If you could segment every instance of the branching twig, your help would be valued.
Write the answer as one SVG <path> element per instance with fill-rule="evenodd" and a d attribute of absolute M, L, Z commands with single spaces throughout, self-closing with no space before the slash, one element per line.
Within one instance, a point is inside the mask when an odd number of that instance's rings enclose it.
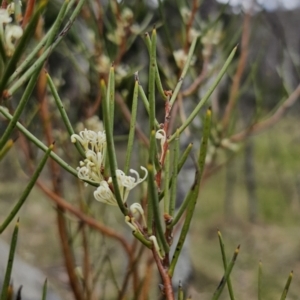
<path fill-rule="evenodd" d="M 83 222 L 87 224 L 88 226 L 93 228 L 98 231 L 107 236 L 117 240 L 123 247 L 129 258 L 130 256 L 131 258 L 131 249 L 128 243 L 124 237 L 120 234 L 106 226 L 102 224 L 93 218 L 88 216 L 83 213 L 77 208 L 59 196 L 54 193 L 45 186 L 46 185 L 39 180 L 38 179 L 37 184 L 50 199 L 56 204 L 60 207 L 68 211 L 74 215 Z"/>
<path fill-rule="evenodd" d="M 290 95 L 286 101 L 282 103 L 272 116 L 264 120 L 252 125 L 251 127 L 231 136 L 230 139 L 233 142 L 238 142 L 243 140 L 249 136 L 250 135 L 257 134 L 269 128 L 277 123 L 282 117 L 288 108 L 290 108 L 297 100 L 300 95 L 300 83 L 291 95 Z"/>

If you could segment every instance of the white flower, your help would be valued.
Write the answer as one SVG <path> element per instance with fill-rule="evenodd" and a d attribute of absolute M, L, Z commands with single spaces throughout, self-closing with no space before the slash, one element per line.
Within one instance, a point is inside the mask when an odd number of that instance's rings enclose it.
<path fill-rule="evenodd" d="M 195 38 L 200 36 L 200 32 L 197 30 L 193 28 L 191 28 L 188 35 L 189 42 L 191 43 Z"/>
<path fill-rule="evenodd" d="M 237 152 L 239 149 L 239 145 L 236 144 L 232 142 L 228 139 L 222 139 L 221 142 L 221 146 L 230 150 L 234 152 Z"/>
<path fill-rule="evenodd" d="M 161 150 L 162 153 L 161 154 L 162 157 L 164 153 L 164 145 L 166 141 L 167 137 L 166 136 L 166 132 L 162 129 L 160 129 L 156 132 L 155 137 L 156 139 L 160 140 Z"/>
<path fill-rule="evenodd" d="M 96 69 L 97 71 L 101 73 L 107 73 L 109 70 L 111 66 L 111 62 L 108 56 L 102 54 L 97 58 Z"/>
<path fill-rule="evenodd" d="M 15 51 L 15 47 L 16 43 L 20 38 L 23 34 L 23 29 L 18 25 L 7 25 L 5 28 L 5 43 L 7 48 L 8 54 L 9 55 L 13 55 L 11 54 Z"/>
<path fill-rule="evenodd" d="M 117 45 L 121 45 L 122 42 L 124 37 L 125 37 L 125 29 L 122 23 L 118 21 L 117 26 L 114 31 L 107 34 L 107 38 L 112 42 Z"/>
<path fill-rule="evenodd" d="M 78 134 L 73 134 L 71 137 L 71 141 L 72 143 L 76 143 L 76 141 L 79 141 L 83 147 L 85 151 L 90 150 L 94 151 L 95 152 L 103 152 L 103 154 L 106 150 L 106 135 L 104 131 L 100 131 L 96 132 L 91 130 L 84 129 L 86 130 L 80 132 L 78 136 Z"/>
<path fill-rule="evenodd" d="M 117 66 L 116 69 L 116 76 L 117 74 L 119 78 L 117 79 L 119 80 L 128 75 L 129 69 L 130 68 L 126 65 L 121 64 Z"/>
<path fill-rule="evenodd" d="M 183 49 L 179 49 L 175 51 L 174 50 L 173 54 L 176 64 L 180 69 L 183 69 L 185 63 L 187 59 L 187 54 L 185 53 Z"/>
<path fill-rule="evenodd" d="M 186 25 L 190 19 L 191 15 L 191 10 L 187 7 L 183 7 L 180 9 L 180 13 L 183 19 L 183 21 Z"/>
<path fill-rule="evenodd" d="M 132 215 L 136 215 L 138 213 L 141 215 L 144 223 L 144 226 L 147 227 L 146 220 L 145 221 L 144 211 L 142 207 L 139 203 L 133 203 L 130 207 L 130 213 L 131 211 Z"/>
<path fill-rule="evenodd" d="M 7 6 L 7 9 L 6 9 L 9 15 L 10 15 L 14 14 L 15 10 L 15 3 L 13 2 L 11 3 Z"/>
<path fill-rule="evenodd" d="M 80 167 L 77 168 L 78 174 L 78 178 L 79 178 L 84 181 L 86 180 L 91 181 L 95 181 L 93 182 L 99 183 L 104 179 L 102 173 L 101 174 L 102 168 L 102 154 L 100 153 L 96 153 L 98 154 L 93 153 L 93 157 L 89 156 L 90 157 L 84 160 L 85 161 L 80 161 Z"/>
<path fill-rule="evenodd" d="M 9 15 L 8 11 L 5 9 L 1 9 L 0 7 L 0 38 L 4 38 L 3 30 L 4 24 L 10 23 L 12 20 L 12 19 Z"/>
<path fill-rule="evenodd" d="M 100 185 L 94 193 L 94 196 L 97 201 L 114 206 L 117 206 L 117 202 L 114 196 L 114 195 L 110 189 L 108 184 L 106 181 L 102 181 L 101 180 Z"/>
<path fill-rule="evenodd" d="M 141 27 L 137 24 L 136 23 L 134 24 L 130 27 L 130 29 L 132 33 L 137 35 L 141 33 Z"/>
<path fill-rule="evenodd" d="M 122 22 L 124 27 L 128 26 L 133 18 L 134 15 L 131 9 L 127 8 L 124 8 L 121 14 Z"/>
<path fill-rule="evenodd" d="M 77 123 L 76 128 L 77 131 L 82 131 L 86 128 L 90 128 L 89 129 L 97 132 L 99 131 L 103 131 L 103 124 L 102 122 L 97 115 L 95 115 L 87 119 L 82 122 Z"/>
<path fill-rule="evenodd" d="M 80 142 L 83 147 L 85 151 L 86 158 L 84 161 L 80 161 L 80 167 L 77 168 L 78 172 L 78 177 L 83 180 L 88 180 L 96 182 L 100 184 L 103 179 L 102 171 L 104 167 L 106 155 L 106 146 L 107 148 L 106 140 L 106 136 L 104 131 L 100 131 L 96 132 L 91 130 L 86 129 L 78 134 L 72 134 L 71 139 L 72 143 L 76 143 L 76 141 Z"/>
<path fill-rule="evenodd" d="M 72 134 L 71 139 L 72 143 L 80 142 L 84 149 L 86 158 L 82 161 L 79 162 L 79 167 L 77 167 L 78 174 L 78 178 L 84 181 L 93 181 L 100 184 L 93 196 L 99 201 L 108 204 L 116 206 L 117 202 L 115 196 L 108 185 L 112 183 L 112 178 L 110 177 L 106 182 L 103 176 L 103 173 L 106 156 L 107 146 L 105 131 L 94 132 L 86 129 L 78 134 Z M 130 169 L 130 173 L 134 173 L 136 177 L 126 176 L 124 172 L 120 170 L 116 170 L 117 181 L 121 196 L 124 203 L 126 202 L 129 192 L 137 185 L 145 180 L 148 174 L 147 168 L 141 167 L 141 168 L 145 173 L 145 176 L 141 179 L 137 171 Z M 138 211 L 142 214 L 143 210 L 137 206 L 133 206 L 134 212 Z"/>
<path fill-rule="evenodd" d="M 136 176 L 136 178 L 130 176 L 126 176 L 124 172 L 120 170 L 116 170 L 116 172 L 117 180 L 120 191 L 121 196 L 124 203 L 126 202 L 128 195 L 131 189 L 132 189 L 147 178 L 148 172 L 146 168 L 142 167 L 140 168 L 145 172 L 145 176 L 141 179 L 137 171 L 130 169 L 130 173 L 134 173 Z M 112 178 L 110 177 L 108 181 L 110 183 L 112 183 Z"/>
<path fill-rule="evenodd" d="M 9 12 L 5 9 L 0 9 L 0 24 L 2 28 L 3 24 L 6 24 L 11 22 L 12 20 L 13 19 L 9 16 Z"/>
<path fill-rule="evenodd" d="M 90 169 L 88 167 L 84 166 L 80 167 L 82 168 L 78 167 L 77 169 L 78 173 L 78 178 L 82 179 L 83 180 L 90 180 L 89 174 L 90 176 Z M 85 185 L 87 185 L 86 183 Z"/>

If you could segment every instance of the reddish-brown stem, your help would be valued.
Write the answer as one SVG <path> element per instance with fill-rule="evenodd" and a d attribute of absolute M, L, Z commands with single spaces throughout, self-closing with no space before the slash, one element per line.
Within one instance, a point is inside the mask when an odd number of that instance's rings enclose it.
<path fill-rule="evenodd" d="M 26 9 L 23 20 L 22 24 L 22 28 L 24 29 L 28 23 L 33 13 L 35 4 L 35 0 L 28 0 L 27 2 Z"/>
<path fill-rule="evenodd" d="M 115 66 L 116 65 L 119 65 L 126 51 L 126 45 L 128 38 L 129 34 L 130 36 L 130 31 L 131 21 L 124 29 L 124 36 L 122 38 L 120 45 L 118 47 L 118 54 L 114 61 Z"/>
<path fill-rule="evenodd" d="M 164 288 L 164 294 L 167 300 L 173 300 L 175 299 L 174 296 L 171 279 L 169 275 L 168 274 L 167 269 L 165 269 L 157 253 L 155 248 L 153 248 L 152 251 L 154 259 L 158 268 L 159 272 L 160 273 Z"/>
<path fill-rule="evenodd" d="M 95 115 L 97 112 L 101 104 L 101 94 L 100 92 L 97 96 L 96 101 L 92 104 L 88 106 L 85 110 L 85 117 L 88 118 L 89 118 Z"/>
<path fill-rule="evenodd" d="M 64 217 L 64 211 L 62 211 L 59 207 L 58 210 L 57 215 L 58 229 L 60 234 L 61 242 L 62 249 L 64 254 L 68 254 L 69 255 L 64 255 L 65 263 L 69 278 L 69 280 L 75 299 L 79 300 L 83 300 L 81 289 L 75 271 L 75 265 L 73 259 L 73 257 L 68 253 L 72 253 L 71 250 L 68 240 L 69 240 L 69 238 L 66 232 L 66 223 Z"/>
<path fill-rule="evenodd" d="M 2 3 L 1 7 L 2 9 L 6 9 L 8 4 L 7 1 L 8 0 L 3 0 Z"/>
<path fill-rule="evenodd" d="M 129 263 L 126 275 L 124 276 L 124 280 L 122 285 L 122 289 L 121 289 L 119 294 L 118 299 L 121 300 L 123 299 L 127 288 L 130 277 L 133 276 L 133 294 L 137 293 L 138 289 L 138 283 L 139 285 L 138 278 L 138 264 L 142 257 L 143 253 L 145 249 L 144 245 L 139 244 L 141 243 L 136 242 L 137 240 L 135 239 L 132 246 L 132 249 L 135 248 L 134 246 L 140 245 L 140 248 L 134 260 Z M 132 250 L 132 253 L 134 253 L 134 250 Z"/>
<path fill-rule="evenodd" d="M 128 243 L 123 236 L 118 233 L 115 231 L 107 227 L 91 217 L 88 216 L 83 213 L 77 208 L 65 200 L 61 197 L 57 195 L 50 190 L 39 180 L 38 179 L 37 184 L 50 199 L 56 204 L 60 207 L 76 216 L 79 219 L 85 223 L 90 227 L 95 229 L 105 235 L 112 238 L 117 240 L 123 247 L 129 258 L 131 257 L 131 248 Z"/>
<path fill-rule="evenodd" d="M 184 49 L 185 53 L 187 53 L 190 45 L 189 37 L 190 33 L 190 31 L 192 27 L 194 20 L 196 14 L 198 10 L 200 2 L 199 0 L 193 0 L 192 8 L 190 17 L 186 25 L 186 37 Z"/>
<path fill-rule="evenodd" d="M 235 134 L 229 138 L 233 142 L 238 142 L 243 140 L 248 137 L 248 136 L 253 134 L 257 134 L 269 128 L 278 122 L 282 117 L 288 108 L 292 106 L 297 100 L 300 95 L 300 83 L 297 87 L 284 103 L 282 103 L 274 113 L 273 115 L 266 119 L 262 121 L 252 125 L 250 128 L 246 129 L 239 133 Z"/>
<path fill-rule="evenodd" d="M 206 79 L 207 75 L 208 68 L 210 61 L 212 46 L 213 45 L 209 45 L 209 54 L 205 56 L 201 73 L 200 73 L 190 86 L 185 89 L 185 90 L 181 92 L 182 96 L 185 97 L 189 96 L 195 92 L 202 82 Z"/>
<path fill-rule="evenodd" d="M 99 14 L 98 16 L 95 16 L 97 20 L 97 26 L 100 37 L 101 36 L 103 35 L 103 18 L 104 20 L 103 15 L 104 13 L 103 8 L 100 2 L 98 1 L 96 1 L 95 4 L 98 8 Z"/>

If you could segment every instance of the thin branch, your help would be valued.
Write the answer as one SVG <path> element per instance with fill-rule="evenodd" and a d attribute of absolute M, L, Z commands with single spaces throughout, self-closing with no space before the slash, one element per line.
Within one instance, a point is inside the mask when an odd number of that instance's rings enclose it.
<path fill-rule="evenodd" d="M 300 84 L 299 84 L 292 94 L 288 97 L 286 101 L 280 105 L 273 115 L 266 119 L 262 121 L 252 125 L 251 127 L 244 130 L 230 137 L 231 142 L 238 142 L 243 140 L 249 136 L 252 135 L 257 134 L 269 128 L 279 122 L 282 117 L 287 110 L 289 108 L 297 101 L 299 96 L 300 96 Z"/>
<path fill-rule="evenodd" d="M 155 247 L 153 247 L 152 253 L 162 279 L 164 288 L 164 294 L 167 300 L 175 300 L 174 295 L 172 287 L 171 277 L 169 275 L 167 271 L 164 267 L 156 251 Z"/>
<path fill-rule="evenodd" d="M 35 0 L 28 0 L 26 7 L 26 9 L 23 20 L 22 24 L 22 28 L 24 29 L 29 21 L 33 13 L 35 4 Z"/>
<path fill-rule="evenodd" d="M 131 249 L 128 243 L 123 236 L 118 233 L 115 231 L 107 227 L 91 217 L 88 216 L 83 213 L 77 208 L 65 200 L 61 197 L 57 195 L 50 190 L 39 180 L 38 179 L 37 184 L 50 199 L 56 204 L 60 207 L 68 211 L 74 215 L 83 222 L 87 224 L 90 227 L 95 229 L 103 234 L 120 242 L 128 256 L 129 258 L 131 255 Z"/>

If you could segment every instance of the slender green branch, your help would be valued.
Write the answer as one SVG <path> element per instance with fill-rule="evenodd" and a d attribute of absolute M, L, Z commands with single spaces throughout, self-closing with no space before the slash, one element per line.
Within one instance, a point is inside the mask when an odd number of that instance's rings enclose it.
<path fill-rule="evenodd" d="M 124 170 L 124 172 L 127 176 L 129 170 L 131 157 L 132 153 L 134 140 L 135 132 L 136 121 L 137 113 L 138 93 L 139 84 L 138 79 L 136 74 L 134 89 L 132 105 L 131 113 L 130 128 L 126 153 L 125 165 Z"/>
<path fill-rule="evenodd" d="M 177 98 L 179 92 L 182 85 L 183 81 L 190 66 L 191 61 L 195 48 L 198 38 L 199 37 L 195 37 L 190 47 L 188 54 L 183 70 L 175 88 L 173 92 L 172 96 L 170 100 L 170 104 L 172 107 L 174 103 Z"/>
<path fill-rule="evenodd" d="M 15 111 L 12 119 L 9 123 L 7 127 L 0 140 L 0 150 L 4 147 L 9 138 L 11 134 L 11 133 L 15 127 L 17 122 L 19 119 L 27 102 L 30 97 L 36 83 L 37 78 L 38 78 L 41 67 L 40 69 L 39 67 L 31 78 L 26 88 L 18 105 Z"/>
<path fill-rule="evenodd" d="M 133 231 L 132 233 L 140 242 L 144 244 L 147 248 L 152 249 L 153 246 L 151 241 L 147 240 L 141 233 L 142 232 L 137 231 Z"/>
<path fill-rule="evenodd" d="M 185 121 L 179 128 L 179 132 L 182 133 L 185 129 L 192 121 L 196 116 L 202 107 L 206 102 L 209 98 L 219 83 L 223 76 L 226 72 L 234 56 L 237 49 L 237 47 L 235 47 L 230 54 L 225 63 L 214 82 L 207 92 L 198 104 L 193 111 Z M 176 133 L 174 133 L 169 139 L 168 141 L 169 143 L 175 139 L 176 135 Z"/>
<path fill-rule="evenodd" d="M 45 279 L 43 287 L 42 300 L 46 300 L 47 292 L 47 279 Z"/>
<path fill-rule="evenodd" d="M 227 261 L 225 247 L 222 236 L 220 231 L 218 231 L 219 244 L 220 244 L 221 251 L 223 263 L 224 269 L 225 272 L 227 268 Z M 233 290 L 231 280 L 229 275 L 227 279 L 227 284 L 230 297 L 231 300 L 234 300 L 235 298 L 233 292 Z"/>
<path fill-rule="evenodd" d="M 12 147 L 14 145 L 14 141 L 11 139 L 9 139 L 1 150 L 0 153 L 0 161 L 4 158 L 7 153 Z"/>
<path fill-rule="evenodd" d="M 69 136 L 71 136 L 75 133 L 72 126 L 64 107 L 64 106 L 59 96 L 55 86 L 48 72 L 46 75 L 49 86 L 52 94 L 55 100 L 56 105 L 61 115 L 63 121 L 69 134 Z M 82 157 L 85 157 L 85 152 L 83 148 L 80 143 L 76 140 L 75 146 Z"/>
<path fill-rule="evenodd" d="M 164 197 L 164 212 L 165 214 L 169 214 L 169 206 L 170 208 L 169 199 L 169 190 L 170 172 L 170 150 L 168 149 L 166 153 L 166 156 L 164 166 L 165 175 L 164 178 L 164 192 L 165 190 Z"/>
<path fill-rule="evenodd" d="M 177 172 L 179 173 L 181 170 L 184 164 L 188 157 L 191 150 L 192 150 L 193 145 L 191 142 L 185 150 L 179 161 L 178 166 Z M 159 200 L 163 199 L 165 192 L 166 191 L 162 191 L 159 196 Z M 172 186 L 173 182 L 173 176 L 169 181 L 169 189 Z"/>
<path fill-rule="evenodd" d="M 178 211 L 172 221 L 167 227 L 171 229 L 172 228 L 178 223 L 186 209 L 190 203 L 193 198 L 193 186 L 192 186 L 181 205 Z"/>
<path fill-rule="evenodd" d="M 44 144 L 26 129 L 21 123 L 17 122 L 16 125 L 17 128 L 31 141 L 39 148 L 45 152 L 47 151 L 48 147 Z M 73 175 L 77 178 L 78 178 L 77 173 L 77 171 L 73 168 L 56 154 L 54 152 L 50 152 L 50 157 L 56 161 L 60 166 Z M 4 116 L 9 120 L 12 120 L 13 116 L 8 113 L 7 109 L 3 108 L 5 107 L 0 106 L 0 113 Z M 92 181 L 84 181 L 92 185 L 97 187 L 100 185 L 99 184 Z"/>
<path fill-rule="evenodd" d="M 236 249 L 233 256 L 231 261 L 226 269 L 225 273 L 218 286 L 212 298 L 212 300 L 217 300 L 221 294 L 226 283 L 234 266 L 236 260 L 239 253 L 240 248 L 240 244 Z"/>
<path fill-rule="evenodd" d="M 280 300 L 285 300 L 290 286 L 293 276 L 293 271 L 291 271 L 288 278 L 282 294 Z"/>
<path fill-rule="evenodd" d="M 164 90 L 162 86 L 161 80 L 158 68 L 157 61 L 155 63 L 155 80 L 157 88 L 160 94 L 163 98 L 166 101 L 168 98 L 164 91 Z M 151 54 L 152 43 L 149 35 L 147 31 L 144 36 L 144 38 L 149 54 L 150 56 Z"/>
<path fill-rule="evenodd" d="M 173 51 L 173 48 L 171 35 L 167 25 L 168 22 L 166 22 L 165 14 L 163 13 L 164 11 L 163 7 L 162 0 L 158 0 L 159 8 L 159 10 L 160 16 L 163 21 L 163 28 L 165 32 L 166 38 L 166 40 L 168 44 L 169 50 L 172 54 Z"/>
<path fill-rule="evenodd" d="M 41 49 L 45 46 L 49 38 L 53 33 L 56 29 L 56 27 L 54 23 L 50 30 L 46 33 L 42 39 L 34 48 L 28 55 L 25 59 L 9 78 L 8 84 L 11 84 L 28 66 L 36 56 Z M 73 6 L 76 0 L 70 0 L 72 1 L 65 0 L 65 3 L 68 3 L 67 9 L 65 10 L 64 14 L 61 19 L 63 20 L 66 16 L 69 11 Z M 64 3 L 60 10 L 61 12 L 64 8 L 63 9 Z"/>
<path fill-rule="evenodd" d="M 155 218 L 155 225 L 157 232 L 158 235 L 163 247 L 164 252 L 167 253 L 169 252 L 169 246 L 167 242 L 165 237 L 161 220 L 161 216 L 160 211 L 158 198 L 157 189 L 155 185 L 154 173 L 154 169 L 153 165 L 149 164 L 148 165 L 148 179 L 149 199 L 150 197 L 149 202 L 152 202 L 154 218 Z"/>
<path fill-rule="evenodd" d="M 143 102 L 146 110 L 148 114 L 149 115 L 150 115 L 149 106 L 149 102 L 145 93 L 142 86 L 140 84 L 139 87 L 139 95 L 140 95 Z M 155 124 L 156 128 L 160 129 L 160 124 L 158 122 L 156 118 L 155 119 Z"/>
<path fill-rule="evenodd" d="M 1 225 L 0 228 L 0 234 L 4 231 L 16 215 L 24 203 L 31 191 L 35 184 L 35 183 L 44 167 L 49 156 L 53 148 L 53 145 L 50 145 L 44 156 L 40 162 L 36 170 L 30 179 L 30 181 L 21 196 L 19 200 L 15 205 L 11 212 L 10 213 Z"/>
<path fill-rule="evenodd" d="M 104 124 L 106 134 L 107 144 L 107 153 L 109 164 L 111 175 L 114 190 L 114 194 L 117 201 L 119 207 L 121 211 L 125 216 L 128 215 L 128 210 L 125 206 L 122 199 L 118 183 L 116 172 L 117 168 L 118 168 L 117 163 L 116 154 L 113 137 L 112 127 L 110 118 L 110 114 L 108 102 L 104 100 L 105 101 L 102 101 L 103 110 Z M 110 86 L 108 86 L 108 91 L 110 90 Z M 103 81 L 101 81 L 102 85 Z"/>
<path fill-rule="evenodd" d="M 30 38 L 32 37 L 38 22 L 41 13 L 47 3 L 48 2 L 41 2 L 39 6 L 25 30 L 25 31 L 20 40 L 13 55 L 9 61 L 5 70 L 2 78 L 0 84 L 0 94 L 1 96 L 4 89 L 5 89 L 10 76 L 15 71 L 16 65 L 18 62 L 21 56 L 24 52 L 24 50 Z"/>
<path fill-rule="evenodd" d="M 154 128 L 155 130 L 155 73 L 156 53 L 156 29 L 154 28 L 152 32 L 152 39 L 150 56 L 149 75 L 149 115 L 150 133 Z"/>
<path fill-rule="evenodd" d="M 178 171 L 179 151 L 179 133 L 177 130 L 177 135 L 175 141 L 174 149 L 173 166 L 173 170 L 172 181 L 171 192 L 170 201 L 169 212 L 170 216 L 174 216 L 176 202 L 177 190 L 177 179 Z"/>
<path fill-rule="evenodd" d="M 147 229 L 148 235 L 152 235 L 153 231 L 153 202 L 151 198 L 150 190 L 148 187 L 148 191 L 147 210 Z M 156 143 L 155 136 L 155 130 L 151 131 L 150 140 L 149 159 L 149 165 L 153 165 L 155 152 Z M 148 176 L 148 181 L 150 180 Z"/>
<path fill-rule="evenodd" d="M 211 110 L 208 108 L 204 122 L 204 127 L 203 134 L 199 156 L 198 161 L 197 169 L 195 177 L 195 181 L 191 189 L 191 199 L 189 204 L 187 210 L 186 218 L 182 228 L 178 242 L 168 271 L 170 277 L 172 277 L 179 257 L 187 235 L 189 230 L 190 225 L 197 201 L 200 187 L 201 180 L 204 168 L 208 141 L 210 132 L 211 118 Z"/>
<path fill-rule="evenodd" d="M 115 75 L 114 66 L 111 66 L 109 74 L 108 85 L 107 101 L 109 109 L 110 117 L 109 121 L 110 123 L 112 135 L 113 133 L 114 119 L 115 101 Z"/>
<path fill-rule="evenodd" d="M 104 80 L 102 79 L 100 82 L 101 97 L 102 101 L 107 101 L 106 94 L 107 96 L 107 88 Z M 107 155 L 106 155 L 104 167 L 104 176 L 108 177 L 109 171 L 109 159 Z M 103 110 L 102 115 L 103 121 L 104 119 L 104 112 Z M 102 106 L 103 108 L 103 103 Z"/>
<path fill-rule="evenodd" d="M 68 0 L 65 0 L 52 27 L 50 31 L 50 33 L 49 37 L 46 42 L 45 48 L 47 49 L 52 43 L 55 38 L 64 19 L 65 15 L 69 2 Z"/>
<path fill-rule="evenodd" d="M 178 300 L 184 300 L 184 294 L 181 282 L 179 282 L 178 293 Z"/>
<path fill-rule="evenodd" d="M 80 0 L 77 5 L 75 9 L 69 19 L 69 21 L 53 43 L 46 49 L 43 53 L 27 71 L 8 89 L 8 95 L 13 95 L 32 75 L 41 63 L 42 64 L 43 64 L 53 50 L 60 42 L 64 37 L 70 29 L 72 24 L 79 13 L 85 1 L 86 0 Z"/>
<path fill-rule="evenodd" d="M 3 43 L 2 36 L 0 39 L 0 61 L 1 63 L 1 59 L 4 64 L 5 64 L 7 60 L 5 49 Z M 0 76 L 2 75 L 0 72 Z"/>
<path fill-rule="evenodd" d="M 5 274 L 3 282 L 1 295 L 0 300 L 7 300 L 8 298 L 7 299 L 8 288 L 10 283 L 12 270 L 13 266 L 14 256 L 16 248 L 18 236 L 19 224 L 19 219 L 18 219 L 13 232 L 12 239 L 10 245 L 10 250 L 7 265 Z"/>

